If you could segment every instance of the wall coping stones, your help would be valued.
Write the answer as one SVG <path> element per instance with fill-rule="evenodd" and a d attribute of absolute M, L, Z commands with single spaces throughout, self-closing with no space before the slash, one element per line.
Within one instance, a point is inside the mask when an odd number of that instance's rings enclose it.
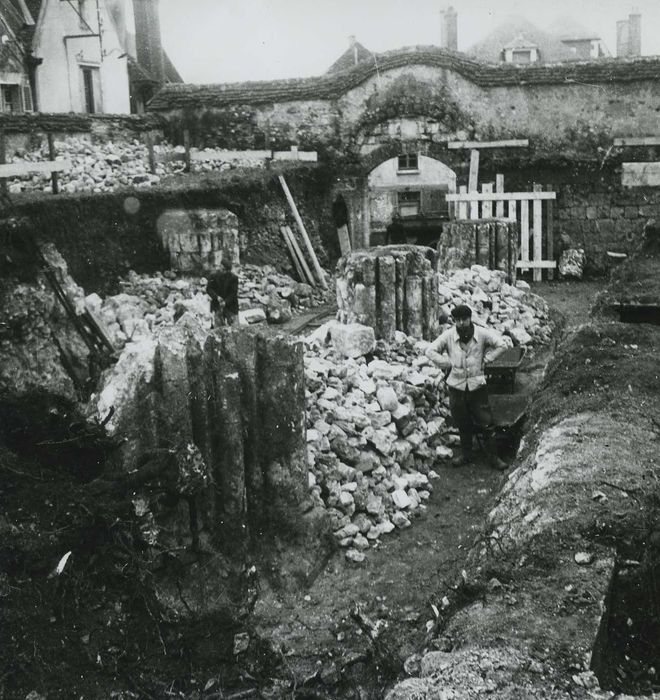
<path fill-rule="evenodd" d="M 660 56 L 611 59 L 607 58 L 590 61 L 531 65 L 504 64 L 500 65 L 483 63 L 458 52 L 453 52 L 430 45 L 404 48 L 376 55 L 377 65 L 364 62 L 338 73 L 312 77 L 270 81 L 255 81 L 219 84 L 169 84 L 164 86 L 149 103 L 149 111 L 156 112 L 198 107 L 223 107 L 233 104 L 258 104 L 294 101 L 337 99 L 350 90 L 357 87 L 376 73 L 416 64 L 453 70 L 480 87 L 496 87 L 510 85 L 543 84 L 568 85 L 585 81 L 602 83 L 656 80 L 660 78 Z"/>

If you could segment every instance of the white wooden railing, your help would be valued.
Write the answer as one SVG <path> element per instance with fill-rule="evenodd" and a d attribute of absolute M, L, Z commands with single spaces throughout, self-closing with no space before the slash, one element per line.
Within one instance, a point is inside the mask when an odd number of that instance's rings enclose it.
<path fill-rule="evenodd" d="M 453 218 L 460 220 L 488 219 L 494 217 L 518 221 L 520 234 L 518 268 L 524 271 L 532 268 L 534 281 L 541 281 L 543 269 L 552 270 L 556 267 L 552 252 L 552 200 L 556 200 L 556 193 L 552 191 L 543 191 L 540 185 L 536 185 L 533 192 L 513 192 L 493 191 L 493 183 L 484 183 L 481 194 L 476 191 L 468 192 L 466 186 L 460 186 L 458 194 L 445 195 Z M 498 175 L 497 190 L 503 190 L 502 181 Z M 546 214 L 544 218 L 544 203 L 546 207 Z M 546 243 L 544 257 L 544 240 Z"/>

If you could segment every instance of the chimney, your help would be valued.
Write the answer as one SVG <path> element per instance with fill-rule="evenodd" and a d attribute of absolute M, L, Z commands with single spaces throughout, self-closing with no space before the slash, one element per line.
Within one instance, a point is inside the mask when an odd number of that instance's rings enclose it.
<path fill-rule="evenodd" d="M 358 54 L 357 40 L 355 35 L 349 35 L 349 49 L 352 50 L 353 58 L 354 65 L 357 65 L 359 61 Z"/>
<path fill-rule="evenodd" d="M 616 22 L 617 38 L 617 44 L 616 53 L 617 57 L 625 57 L 629 55 L 629 50 L 630 42 L 629 37 L 630 33 L 629 22 L 628 20 L 620 20 Z"/>
<path fill-rule="evenodd" d="M 634 10 L 629 14 L 628 23 L 628 34 L 629 38 L 628 55 L 633 56 L 641 56 L 641 15 L 638 11 Z"/>
<path fill-rule="evenodd" d="M 133 0 L 135 26 L 137 61 L 147 70 L 151 76 L 161 84 L 165 83 L 165 68 L 161 37 L 159 17 L 159 0 Z"/>
<path fill-rule="evenodd" d="M 441 16 L 441 37 L 440 44 L 441 48 L 450 49 L 448 50 L 457 51 L 457 14 L 453 7 L 449 6 L 447 9 L 440 12 Z"/>

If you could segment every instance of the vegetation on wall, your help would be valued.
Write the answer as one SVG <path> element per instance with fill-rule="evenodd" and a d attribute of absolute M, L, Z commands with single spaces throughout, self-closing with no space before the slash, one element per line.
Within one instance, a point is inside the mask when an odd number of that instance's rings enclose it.
<path fill-rule="evenodd" d="M 369 132 L 377 126 L 392 119 L 404 117 L 421 117 L 441 123 L 445 132 L 452 133 L 460 129 L 472 134 L 474 127 L 472 119 L 457 105 L 444 85 L 430 85 L 417 79 L 413 74 L 407 73 L 394 80 L 384 91 L 375 93 L 366 99 L 366 108 L 351 130 L 350 141 L 354 143 L 364 134 Z"/>

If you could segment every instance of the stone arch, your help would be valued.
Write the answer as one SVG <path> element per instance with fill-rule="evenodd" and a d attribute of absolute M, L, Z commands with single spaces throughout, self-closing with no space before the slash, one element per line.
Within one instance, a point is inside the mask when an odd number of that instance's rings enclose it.
<path fill-rule="evenodd" d="M 401 154 L 408 153 L 417 153 L 428 156 L 442 162 L 457 173 L 465 171 L 469 163 L 466 163 L 465 152 L 447 149 L 447 142 L 438 143 L 420 139 L 412 140 L 391 139 L 358 159 L 357 171 L 360 178 L 366 178 L 371 171 L 382 163 Z"/>

